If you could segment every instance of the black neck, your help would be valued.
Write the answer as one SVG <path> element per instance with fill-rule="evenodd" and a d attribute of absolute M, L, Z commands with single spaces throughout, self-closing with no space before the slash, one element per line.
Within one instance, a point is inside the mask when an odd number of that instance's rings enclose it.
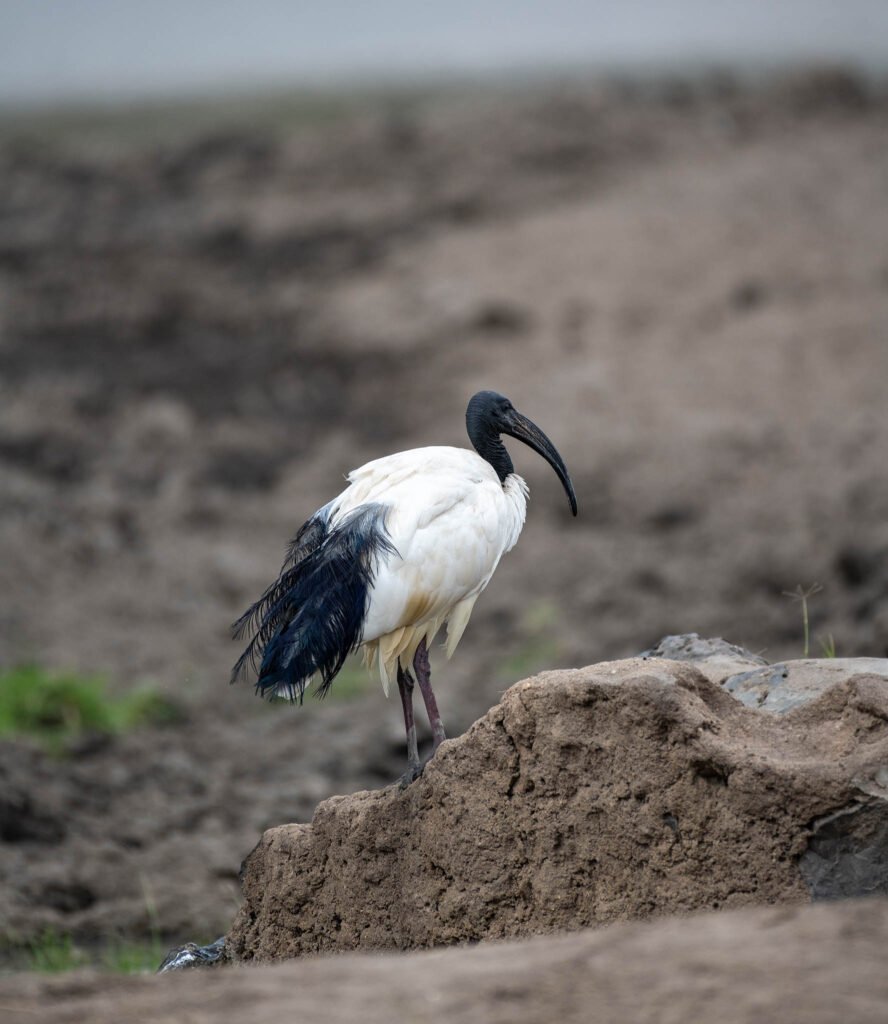
<path fill-rule="evenodd" d="M 507 451 L 499 436 L 488 423 L 468 423 L 468 435 L 476 451 L 493 467 L 502 484 L 514 470 L 513 464 Z"/>

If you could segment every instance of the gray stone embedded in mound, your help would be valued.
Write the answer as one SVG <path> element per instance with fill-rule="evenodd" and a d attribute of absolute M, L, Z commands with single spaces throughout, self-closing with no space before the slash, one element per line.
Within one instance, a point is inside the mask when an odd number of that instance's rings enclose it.
<path fill-rule="evenodd" d="M 696 633 L 667 635 L 651 648 L 639 655 L 644 658 L 664 658 L 675 661 L 690 661 L 694 662 L 723 660 L 731 664 L 738 662 L 748 662 L 752 664 L 767 665 L 767 660 L 721 638 L 702 638 Z"/>
<path fill-rule="evenodd" d="M 225 937 L 222 936 L 210 944 L 203 946 L 190 942 L 170 950 L 160 965 L 157 970 L 157 974 L 215 966 L 222 961 L 225 949 Z"/>
<path fill-rule="evenodd" d="M 888 659 L 860 658 L 856 659 L 804 659 L 779 663 L 735 674 L 725 679 L 722 685 L 731 694 L 747 706 L 776 713 L 784 713 L 819 697 L 829 689 L 856 674 L 878 676 L 888 681 Z"/>
<path fill-rule="evenodd" d="M 888 891 L 884 858 L 888 752 L 888 686 L 882 676 L 858 673 L 854 662 L 819 695 L 788 714 L 766 714 L 746 706 L 723 689 L 721 673 L 737 653 L 725 650 L 719 663 L 637 658 L 540 676 L 517 684 L 463 736 L 444 744 L 419 780 L 403 793 L 397 787 L 328 800 L 318 807 L 312 825 L 290 825 L 268 830 L 243 867 L 245 902 L 227 938 L 226 955 L 235 960 L 274 960 L 312 952 L 354 949 L 406 949 L 577 928 L 617 920 L 765 902 L 799 902 L 815 897 Z"/>
<path fill-rule="evenodd" d="M 665 636 L 658 644 L 643 653 L 642 657 L 692 662 L 708 678 L 718 683 L 735 698 L 748 707 L 776 713 L 784 713 L 819 697 L 829 689 L 856 674 L 879 676 L 888 681 L 888 659 L 867 658 L 801 659 L 770 664 L 763 658 L 720 638 L 702 638 L 696 633 Z"/>
<path fill-rule="evenodd" d="M 888 896 L 888 801 L 882 798 L 849 806 L 815 822 L 811 839 L 799 862 L 800 870 L 813 899 L 830 899 L 879 894 Z M 888 776 L 888 767 L 880 770 Z"/>

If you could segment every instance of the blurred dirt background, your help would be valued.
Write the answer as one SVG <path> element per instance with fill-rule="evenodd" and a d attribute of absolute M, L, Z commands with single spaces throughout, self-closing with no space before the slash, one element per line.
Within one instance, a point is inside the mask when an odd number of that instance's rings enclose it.
<path fill-rule="evenodd" d="M 452 734 L 465 729 L 512 682 L 534 671 L 635 654 L 673 631 L 723 636 L 773 660 L 802 654 L 801 607 L 784 592 L 820 583 L 810 603 L 814 653 L 832 637 L 838 654 L 888 656 L 888 105 L 883 87 L 836 69 L 754 83 L 719 75 L 692 81 L 539 84 L 274 102 L 49 119 L 5 118 L 0 129 L 0 668 L 24 663 L 105 674 L 120 691 L 148 681 L 179 703 L 180 722 L 115 738 L 85 738 L 59 759 L 22 740 L 0 742 L 0 919 L 7 945 L 53 927 L 86 942 L 159 933 L 170 941 L 213 938 L 227 927 L 238 904 L 237 869 L 266 826 L 307 819 L 320 798 L 393 781 L 404 758 L 400 709 L 352 670 L 327 704 L 269 708 L 227 678 L 238 651 L 227 626 L 276 573 L 288 539 L 309 514 L 340 490 L 346 471 L 387 452 L 429 443 L 467 445 L 462 417 L 468 396 L 483 386 L 503 391 L 553 438 L 572 472 L 581 511 L 574 522 L 554 474 L 528 450 L 511 445 L 516 466 L 532 486 L 527 528 L 483 597 L 453 663 L 432 665 L 443 716 Z"/>

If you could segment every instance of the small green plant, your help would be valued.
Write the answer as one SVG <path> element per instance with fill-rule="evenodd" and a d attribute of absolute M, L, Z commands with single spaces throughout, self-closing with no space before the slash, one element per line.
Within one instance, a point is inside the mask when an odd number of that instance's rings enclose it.
<path fill-rule="evenodd" d="M 828 658 L 837 658 L 835 641 L 832 633 L 820 638 L 820 644 L 823 657 Z"/>
<path fill-rule="evenodd" d="M 67 741 L 85 733 L 113 734 L 126 731 L 144 724 L 163 724 L 181 718 L 183 712 L 176 704 L 156 691 L 144 688 L 125 695 L 108 694 L 105 680 L 97 676 L 84 676 L 68 673 L 51 673 L 35 666 L 25 666 L 0 672 L 0 735 L 33 736 L 51 750 L 58 753 Z"/>
<path fill-rule="evenodd" d="M 810 649 L 810 636 L 808 606 L 808 600 L 813 596 L 821 592 L 823 588 L 819 583 L 815 582 L 805 590 L 799 583 L 793 591 L 783 592 L 784 596 L 799 602 L 802 608 L 804 642 L 803 651 L 803 657 L 808 658 Z"/>
<path fill-rule="evenodd" d="M 783 592 L 784 596 L 800 603 L 802 610 L 804 644 L 803 649 L 803 657 L 808 658 L 810 649 L 810 629 L 809 624 L 808 601 L 811 597 L 821 592 L 823 588 L 819 583 L 815 582 L 805 589 L 799 584 L 793 591 Z M 820 638 L 819 642 L 823 658 L 836 658 L 836 645 L 832 633 Z"/>
<path fill-rule="evenodd" d="M 70 935 L 57 933 L 54 929 L 46 929 L 36 938 L 29 941 L 25 948 L 27 969 L 43 973 L 57 973 L 72 970 L 87 963 L 84 954 L 76 948 Z"/>

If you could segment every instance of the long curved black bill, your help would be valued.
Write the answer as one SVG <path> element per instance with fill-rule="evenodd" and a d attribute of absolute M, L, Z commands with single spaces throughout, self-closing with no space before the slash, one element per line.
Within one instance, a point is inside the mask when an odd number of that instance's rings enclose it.
<path fill-rule="evenodd" d="M 512 417 L 512 421 L 504 432 L 526 444 L 544 458 L 552 467 L 560 479 L 568 498 L 573 516 L 577 515 L 577 500 L 571 479 L 562 458 L 548 437 L 539 427 L 526 417 L 514 410 Z"/>

